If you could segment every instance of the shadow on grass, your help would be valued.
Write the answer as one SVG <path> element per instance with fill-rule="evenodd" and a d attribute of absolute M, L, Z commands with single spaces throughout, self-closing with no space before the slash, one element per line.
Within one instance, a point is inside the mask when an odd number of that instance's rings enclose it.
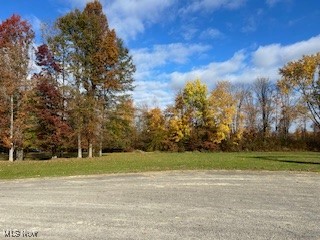
<path fill-rule="evenodd" d="M 246 158 L 259 159 L 269 161 L 281 162 L 288 163 L 305 164 L 307 164 L 320 165 L 320 162 L 304 161 L 294 160 L 280 159 L 284 157 L 285 156 L 251 156 L 253 157 L 248 157 Z"/>

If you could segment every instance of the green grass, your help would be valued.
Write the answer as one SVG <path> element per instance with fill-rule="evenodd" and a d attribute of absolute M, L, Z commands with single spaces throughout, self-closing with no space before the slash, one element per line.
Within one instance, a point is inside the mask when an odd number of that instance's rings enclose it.
<path fill-rule="evenodd" d="M 320 153 L 304 152 L 276 152 L 228 153 L 203 153 L 197 152 L 175 153 L 162 153 L 158 152 L 150 153 L 117 153 L 107 154 L 101 158 L 85 159 L 74 159 L 76 158 L 36 161 L 24 161 L 11 163 L 7 161 L 0 161 L 0 179 L 9 179 L 38 177 L 61 176 L 86 175 L 96 174 L 119 173 L 154 171 L 179 170 L 258 170 L 281 171 L 303 171 L 320 172 Z"/>

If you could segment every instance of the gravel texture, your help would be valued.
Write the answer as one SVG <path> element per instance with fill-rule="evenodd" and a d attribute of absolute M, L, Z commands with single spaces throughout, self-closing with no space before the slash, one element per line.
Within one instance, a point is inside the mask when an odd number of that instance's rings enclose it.
<path fill-rule="evenodd" d="M 11 239 L 5 236 L 11 234 L 12 239 L 148 239 L 300 239 L 320 239 L 320 174 L 310 173 L 223 171 L 196 171 L 174 172 L 156 172 L 137 174 L 122 174 L 91 176 L 0 181 L 0 239 Z"/>

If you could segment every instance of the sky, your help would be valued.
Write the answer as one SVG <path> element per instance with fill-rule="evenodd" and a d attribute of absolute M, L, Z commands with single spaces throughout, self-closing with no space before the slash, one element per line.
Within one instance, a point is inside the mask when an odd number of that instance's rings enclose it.
<path fill-rule="evenodd" d="M 290 61 L 297 60 L 303 56 L 320 52 L 320 0 L 314 0 L 99 0 L 102 4 L 109 23 L 110 28 L 114 28 L 118 36 L 122 38 L 132 54 L 137 70 L 135 74 L 135 88 L 133 95 L 136 106 L 148 105 L 150 107 L 164 107 L 174 102 L 175 95 L 187 82 L 199 78 L 207 85 L 210 92 L 218 81 L 226 80 L 236 84 L 250 83 L 259 77 L 266 77 L 273 81 L 279 80 L 278 69 Z M 53 22 L 59 17 L 76 8 L 82 9 L 89 0 L 10 0 L 2 2 L 0 10 L 0 22 L 14 14 L 18 14 L 31 23 L 37 36 L 35 43 L 41 45 L 41 23 Z"/>

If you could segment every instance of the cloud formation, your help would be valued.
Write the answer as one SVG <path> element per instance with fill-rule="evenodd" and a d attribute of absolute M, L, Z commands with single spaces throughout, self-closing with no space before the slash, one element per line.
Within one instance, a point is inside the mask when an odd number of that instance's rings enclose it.
<path fill-rule="evenodd" d="M 267 68 L 277 66 L 282 66 L 287 62 L 302 57 L 302 55 L 306 55 L 313 54 L 320 51 L 320 34 L 307 40 L 298 42 L 290 45 L 284 46 L 280 44 L 273 44 L 265 46 L 260 46 L 252 55 L 253 64 L 260 68 Z"/>
<path fill-rule="evenodd" d="M 209 28 L 207 29 L 200 34 L 200 38 L 203 39 L 215 39 L 223 37 L 224 35 L 219 29 L 213 28 Z"/>
<path fill-rule="evenodd" d="M 186 82 L 194 79 L 199 78 L 208 85 L 209 89 L 212 89 L 218 81 L 227 80 L 233 83 L 250 83 L 259 77 L 269 77 L 273 82 L 279 78 L 278 69 L 290 61 L 296 60 L 307 54 L 313 54 L 320 51 L 320 34 L 307 40 L 294 43 L 289 45 L 273 44 L 262 46 L 251 52 L 245 50 L 241 50 L 235 53 L 231 58 L 224 61 L 216 62 L 212 62 L 206 65 L 195 68 L 189 71 L 174 71 L 160 74 L 155 78 L 155 69 L 164 65 L 171 61 L 182 64 L 195 55 L 197 50 L 205 51 L 206 46 L 190 46 L 181 44 L 165 45 L 160 45 L 151 50 L 143 49 L 135 51 L 134 55 L 138 62 L 138 72 L 141 71 L 140 66 L 150 74 L 137 76 L 137 87 L 134 93 L 134 98 L 137 104 L 147 103 L 151 106 L 155 104 L 163 108 L 167 105 L 173 103 L 175 94 L 180 89 L 184 86 Z M 177 49 L 175 53 L 173 49 Z M 178 55 L 182 52 L 182 56 Z"/>
<path fill-rule="evenodd" d="M 167 64 L 171 62 L 182 64 L 188 62 L 191 55 L 200 55 L 204 52 L 210 49 L 210 45 L 196 44 L 172 43 L 171 44 L 155 45 L 151 49 L 147 48 L 137 49 L 132 51 L 134 58 L 135 62 L 143 68 L 147 68 L 148 69 L 160 66 Z"/>
<path fill-rule="evenodd" d="M 248 52 L 244 50 L 241 50 L 235 53 L 232 58 L 222 62 L 212 62 L 207 65 L 197 68 L 187 72 L 174 72 L 170 74 L 171 86 L 174 88 L 182 88 L 186 81 L 196 79 L 194 78 L 199 78 L 208 84 L 211 88 L 217 81 L 226 80 L 230 81 L 234 83 L 252 82 L 258 77 L 268 77 L 272 80 L 276 80 L 279 78 L 278 69 L 290 61 L 296 60 L 305 55 L 313 54 L 320 51 L 320 34 L 307 40 L 284 46 L 280 44 L 274 44 L 258 47 L 254 52 Z"/>
<path fill-rule="evenodd" d="M 266 0 L 266 4 L 270 7 L 272 7 L 278 3 L 282 1 L 280 0 Z"/>
<path fill-rule="evenodd" d="M 137 67 L 136 77 L 138 80 L 143 79 L 149 77 L 155 73 L 159 67 L 167 66 L 171 63 L 181 65 L 189 62 L 191 58 L 195 56 L 199 57 L 208 50 L 210 49 L 210 45 L 196 44 L 171 43 L 173 44 L 161 45 L 154 45 L 151 49 L 149 48 L 135 49 L 131 51 L 135 63 Z"/>
<path fill-rule="evenodd" d="M 100 0 L 100 1 L 104 7 L 104 11 L 107 15 L 109 22 L 110 27 L 116 29 L 117 33 L 120 37 L 126 41 L 133 39 L 135 39 L 138 34 L 144 33 L 147 26 L 153 24 L 157 22 L 163 17 L 167 17 L 165 13 L 169 8 L 175 4 L 177 0 L 129 0 Z M 58 0 L 74 8 L 83 8 L 87 3 L 93 0 Z"/>
<path fill-rule="evenodd" d="M 134 39 L 138 34 L 143 33 L 148 25 L 158 22 L 161 18 L 165 16 L 165 11 L 172 6 L 173 6 L 176 1 L 174 0 L 160 0 L 162 1 L 154 0 L 120 0 L 122 1 L 114 0 L 104 0 L 105 11 L 108 15 L 109 21 L 111 27 L 116 29 L 120 37 L 126 40 L 130 39 Z"/>
<path fill-rule="evenodd" d="M 198 78 L 205 82 L 211 88 L 217 81 L 222 80 L 231 80 L 235 76 L 240 75 L 244 71 L 246 66 L 245 63 L 247 56 L 246 52 L 242 50 L 235 53 L 232 58 L 222 62 L 212 62 L 205 66 L 198 68 L 192 70 L 188 72 L 174 72 L 170 74 L 171 86 L 175 89 L 179 89 L 183 87 L 186 81 L 194 80 L 194 79 Z"/>
<path fill-rule="evenodd" d="M 139 107 L 146 105 L 150 107 L 152 106 L 152 107 L 156 106 L 158 107 L 165 108 L 167 105 L 172 104 L 174 98 L 174 94 L 175 94 L 170 86 L 170 82 L 165 82 L 161 80 L 152 80 L 154 81 L 146 80 L 139 80 L 135 82 L 136 87 L 133 93 L 133 98 L 136 106 Z"/>
<path fill-rule="evenodd" d="M 222 8 L 231 10 L 236 9 L 244 5 L 246 1 L 247 0 L 213 0 L 215 1 L 209 0 L 195 0 L 189 5 L 188 5 L 180 10 L 183 14 L 193 13 L 199 11 L 215 11 Z"/>
<path fill-rule="evenodd" d="M 234 83 L 251 82 L 258 77 L 268 77 L 274 81 L 279 78 L 278 69 L 288 62 L 300 58 L 304 54 L 312 54 L 320 51 L 320 35 L 298 42 L 285 45 L 279 43 L 257 46 L 254 50 L 242 49 L 243 45 L 239 46 L 233 55 L 228 60 L 205 62 L 200 60 L 214 47 L 212 42 L 217 39 L 222 38 L 228 42 L 231 31 L 223 29 L 223 25 L 208 25 L 204 28 L 197 20 L 201 16 L 223 9 L 228 10 L 247 9 L 246 0 L 198 0 L 186 1 L 182 4 L 177 0 L 100 0 L 108 17 L 110 26 L 116 29 L 118 35 L 127 42 L 140 38 L 150 28 L 160 23 L 167 24 L 172 17 L 175 23 L 182 21 L 180 27 L 174 26 L 174 31 L 179 33 L 172 38 L 175 43 L 150 45 L 143 48 L 130 49 L 138 70 L 135 75 L 137 87 L 133 94 L 136 102 L 158 100 L 162 106 L 174 100 L 174 92 L 183 87 L 186 81 L 199 78 L 207 84 L 209 88 L 213 87 L 217 81 L 228 80 Z M 244 26 L 238 28 L 238 32 L 247 36 L 254 32 L 258 32 L 262 21 L 268 16 L 268 11 L 262 7 L 251 14 L 239 20 Z M 265 0 L 263 6 L 273 7 L 284 2 L 289 4 L 290 0 Z M 70 7 L 83 7 L 89 0 L 67 0 Z M 208 43 L 209 41 L 212 45 L 205 45 L 198 41 L 203 41 Z M 181 43 L 181 37 L 190 43 Z M 177 14 L 168 14 L 173 12 Z"/>
<path fill-rule="evenodd" d="M 179 0 L 122 0 L 100 0 L 104 7 L 104 11 L 107 15 L 110 27 L 116 29 L 118 35 L 127 42 L 131 40 L 135 40 L 138 35 L 144 33 L 148 27 L 153 27 L 151 26 L 160 22 L 167 22 L 169 19 L 183 16 L 200 11 L 216 11 L 220 9 L 225 9 L 234 10 L 243 6 L 246 2 L 246 0 L 199 0 L 191 1 L 179 9 Z M 182 28 L 183 34 L 182 34 L 185 40 L 191 40 L 198 31 L 197 27 L 183 26 Z M 222 37 L 222 33 L 218 29 L 210 28 L 205 32 L 199 33 L 201 38 L 205 37 L 214 38 Z M 67 0 L 64 2 L 73 8 L 83 8 L 87 2 L 92 1 L 93 0 Z"/>

